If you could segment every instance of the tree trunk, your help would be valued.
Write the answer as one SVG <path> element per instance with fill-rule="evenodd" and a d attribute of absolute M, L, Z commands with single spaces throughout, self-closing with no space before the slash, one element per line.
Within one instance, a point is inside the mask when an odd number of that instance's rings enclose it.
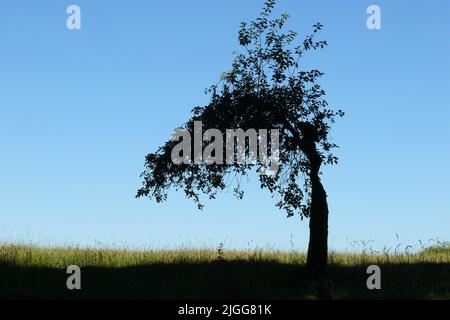
<path fill-rule="evenodd" d="M 327 245 L 328 235 L 328 211 L 327 196 L 319 176 L 320 168 L 322 164 L 322 158 L 316 147 L 316 142 L 319 141 L 316 127 L 312 123 L 302 122 L 296 123 L 297 128 L 302 132 L 300 137 L 298 130 L 285 119 L 284 124 L 298 144 L 299 147 L 308 158 L 310 166 L 311 194 L 311 198 L 310 219 L 309 223 L 310 231 L 310 236 L 307 257 L 307 268 L 317 274 L 323 274 L 326 269 L 328 260 L 328 249 Z"/>
<path fill-rule="evenodd" d="M 310 236 L 307 257 L 307 267 L 312 271 L 319 274 L 323 273 L 326 269 L 327 265 L 328 251 L 327 245 L 328 235 L 328 213 L 327 196 L 317 172 L 314 169 L 311 175 L 311 181 L 312 185 L 310 221 L 309 220 Z"/>

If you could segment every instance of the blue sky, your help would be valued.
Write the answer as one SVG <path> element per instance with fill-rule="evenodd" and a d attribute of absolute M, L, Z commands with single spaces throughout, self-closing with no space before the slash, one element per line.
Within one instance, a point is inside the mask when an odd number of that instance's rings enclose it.
<path fill-rule="evenodd" d="M 208 102 L 203 90 L 217 81 L 221 73 L 229 69 L 233 50 L 238 49 L 237 34 L 239 23 L 255 18 L 264 1 L 84 1 L 12 1 L 0 0 L 0 239 L 49 245 L 68 244 L 149 247 L 188 246 L 214 246 L 225 241 L 225 247 L 248 248 L 262 247 L 291 248 L 306 249 L 308 237 L 307 221 L 286 217 L 285 213 L 277 210 L 268 193 L 258 189 L 255 178 L 248 182 L 246 198 L 240 201 L 227 191 L 200 211 L 181 194 L 171 192 L 168 202 L 161 204 L 145 199 L 134 199 L 146 153 L 153 151 L 168 138 L 171 131 L 186 120 L 192 107 Z M 330 247 L 338 250 L 351 249 L 349 241 L 374 240 L 377 247 L 396 244 L 398 233 L 401 242 L 414 244 L 431 239 L 449 240 L 450 222 L 450 62 L 450 2 L 437 0 L 430 4 L 424 1 L 309 1 L 279 0 L 276 13 L 288 11 L 291 17 L 287 26 L 304 36 L 318 20 L 326 26 L 321 36 L 329 42 L 329 48 L 306 56 L 305 65 L 318 68 L 326 74 L 322 81 L 330 104 L 343 109 L 347 114 L 333 129 L 333 139 L 339 146 L 340 164 L 325 169 L 323 179 L 328 195 L 330 211 Z M 66 9 L 71 3 L 81 7 L 81 30 L 67 30 Z M 382 30 L 368 30 L 366 9 L 372 3 L 381 7 Z"/>

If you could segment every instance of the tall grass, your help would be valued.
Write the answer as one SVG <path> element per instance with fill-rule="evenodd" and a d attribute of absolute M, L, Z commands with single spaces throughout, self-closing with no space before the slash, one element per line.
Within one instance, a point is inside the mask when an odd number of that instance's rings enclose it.
<path fill-rule="evenodd" d="M 91 266 L 115 268 L 153 264 L 196 263 L 201 263 L 217 261 L 235 261 L 250 262 L 254 261 L 273 262 L 284 264 L 303 264 L 307 261 L 305 253 L 293 251 L 267 251 L 262 249 L 250 250 L 228 250 L 221 244 L 217 250 L 203 249 L 192 249 L 186 248 L 166 250 L 149 250 L 145 251 L 122 249 L 94 249 L 75 247 L 50 247 L 44 248 L 28 245 L 0 244 L 0 261 L 25 266 L 36 266 L 56 268 L 64 268 L 72 264 L 83 266 Z M 425 263 L 450 263 L 450 243 L 442 242 L 412 254 L 407 249 L 401 252 L 397 251 L 391 253 L 386 250 L 382 252 L 368 252 L 364 250 L 358 253 L 331 251 L 329 255 L 329 263 L 348 266 L 372 264 Z"/>
<path fill-rule="evenodd" d="M 419 250 L 391 250 L 387 248 L 381 252 L 366 250 L 359 252 L 341 252 L 333 251 L 329 253 L 329 267 L 325 277 L 315 278 L 306 268 L 306 256 L 303 252 L 268 250 L 228 250 L 222 243 L 216 250 L 183 248 L 170 250 L 147 250 L 64 247 L 40 247 L 28 245 L 0 244 L 0 298 L 72 298 L 93 299 L 115 298 L 173 299 L 186 298 L 213 299 L 352 299 L 356 298 L 381 299 L 385 298 L 402 299 L 407 298 L 450 299 L 450 243 L 437 243 Z M 382 290 L 368 290 L 366 286 L 366 267 L 372 264 L 380 265 L 382 272 Z M 82 271 L 82 290 L 66 290 L 66 268 L 70 265 L 79 265 Z"/>

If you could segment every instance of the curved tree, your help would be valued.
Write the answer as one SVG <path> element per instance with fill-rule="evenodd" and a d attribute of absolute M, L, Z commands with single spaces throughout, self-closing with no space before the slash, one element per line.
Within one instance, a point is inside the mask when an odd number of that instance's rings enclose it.
<path fill-rule="evenodd" d="M 210 101 L 207 105 L 195 107 L 192 111 L 192 117 L 180 128 L 194 133 L 194 122 L 201 121 L 203 131 L 214 128 L 224 133 L 229 128 L 240 128 L 244 130 L 255 128 L 279 129 L 279 169 L 267 175 L 259 175 L 260 186 L 269 190 L 274 197 L 278 198 L 277 207 L 286 211 L 289 218 L 297 213 L 302 218 L 309 218 L 310 235 L 307 259 L 307 265 L 312 271 L 321 272 L 325 270 L 327 263 L 328 215 L 327 196 L 320 178 L 322 165 L 338 163 L 331 151 L 337 146 L 329 141 L 329 131 L 336 118 L 345 114 L 340 110 L 330 109 L 324 97 L 325 93 L 317 81 L 323 74 L 317 70 L 301 70 L 299 63 L 303 55 L 308 51 L 326 47 L 326 41 L 316 41 L 315 36 L 323 26 L 319 23 L 313 26 L 313 31 L 299 45 L 295 44 L 297 34 L 293 31 L 283 31 L 288 14 L 275 18 L 270 17 L 275 4 L 275 0 L 267 0 L 257 20 L 247 24 L 242 22 L 238 35 L 242 51 L 235 54 L 231 70 L 223 74 L 219 83 L 209 88 Z M 231 187 L 239 199 L 244 195 L 240 182 L 242 177 L 250 174 L 256 169 L 263 169 L 265 164 L 252 162 L 219 164 L 215 163 L 173 163 L 171 155 L 178 141 L 169 140 L 155 152 L 146 155 L 145 170 L 141 175 L 144 183 L 137 193 L 137 197 L 147 196 L 161 202 L 167 200 L 168 189 L 183 190 L 188 198 L 192 198 L 202 210 L 202 193 L 212 199 L 222 190 Z M 201 142 L 203 146 L 208 146 L 208 138 Z M 212 154 L 226 150 L 214 150 Z"/>

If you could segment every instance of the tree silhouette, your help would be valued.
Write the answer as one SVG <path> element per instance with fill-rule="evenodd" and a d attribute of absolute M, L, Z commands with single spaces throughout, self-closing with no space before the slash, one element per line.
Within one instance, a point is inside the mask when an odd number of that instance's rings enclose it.
<path fill-rule="evenodd" d="M 273 197 L 278 198 L 277 207 L 286 211 L 289 218 L 297 213 L 302 218 L 309 218 L 310 235 L 306 266 L 318 273 L 325 271 L 327 262 L 328 214 L 327 196 L 320 178 L 322 165 L 338 163 L 331 151 L 337 146 L 329 140 L 329 131 L 336 118 L 344 115 L 343 111 L 330 109 L 324 97 L 325 93 L 317 81 L 323 74 L 317 70 L 301 70 L 299 64 L 301 58 L 308 51 L 326 47 L 327 41 L 315 41 L 315 36 L 323 27 L 319 22 L 313 26 L 313 31 L 296 47 L 294 43 L 297 35 L 294 31 L 283 31 L 288 14 L 275 18 L 270 17 L 275 4 L 275 0 L 267 0 L 258 18 L 250 23 L 241 23 L 238 37 L 242 52 L 235 52 L 231 70 L 223 74 L 220 81 L 205 91 L 211 96 L 208 105 L 195 107 L 192 111 L 192 116 L 181 128 L 193 133 L 195 121 L 202 121 L 202 130 L 215 128 L 225 132 L 227 128 L 239 128 L 246 130 L 253 128 L 279 129 L 279 169 L 275 173 L 259 176 L 260 187 L 269 190 Z M 188 198 L 192 198 L 201 210 L 203 206 L 199 195 L 204 194 L 213 199 L 223 189 L 232 187 L 236 196 L 241 199 L 244 195 L 240 182 L 243 176 L 247 176 L 255 169 L 264 169 L 263 163 L 201 164 L 184 163 L 174 164 L 171 158 L 171 152 L 178 142 L 170 140 L 156 151 L 146 156 L 145 170 L 141 175 L 144 183 L 135 197 L 147 196 L 161 202 L 167 200 L 168 189 L 183 190 Z M 206 146 L 208 141 L 201 141 Z"/>

